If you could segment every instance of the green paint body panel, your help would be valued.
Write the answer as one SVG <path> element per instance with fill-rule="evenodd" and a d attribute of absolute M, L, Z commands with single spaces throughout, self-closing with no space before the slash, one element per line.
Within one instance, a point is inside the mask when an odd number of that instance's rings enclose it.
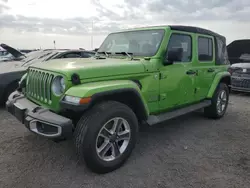
<path fill-rule="evenodd" d="M 222 78 L 226 77 L 230 77 L 231 76 L 230 73 L 225 71 L 226 72 L 220 72 L 215 75 L 215 78 L 214 78 L 211 86 L 208 93 L 207 98 L 212 98 L 215 90 L 216 90 L 216 89 Z"/>
<path fill-rule="evenodd" d="M 52 93 L 50 103 L 46 103 L 42 102 L 38 99 L 26 94 L 27 98 L 40 105 L 50 109 L 55 112 L 60 112 L 61 108 L 59 102 L 65 95 L 69 95 L 79 97 L 88 97 L 101 92 L 127 88 L 135 89 L 139 94 L 144 105 L 148 115 L 153 114 L 157 114 L 185 104 L 193 103 L 207 98 L 211 98 L 218 84 L 222 77 L 231 75 L 227 71 L 228 65 L 216 65 L 215 60 L 215 54 L 213 60 L 208 62 L 199 62 L 197 52 L 198 46 L 197 37 L 204 36 L 196 33 L 191 33 L 180 31 L 173 31 L 167 26 L 161 27 L 152 27 L 144 28 L 143 30 L 161 29 L 165 30 L 163 39 L 155 55 L 151 57 L 140 57 L 134 56 L 134 61 L 125 55 L 114 56 L 103 59 L 89 58 L 75 59 L 59 59 L 47 61 L 46 63 L 36 64 L 29 68 L 55 75 L 60 75 L 65 78 L 66 86 L 65 92 L 61 96 L 57 96 Z M 192 45 L 192 58 L 190 62 L 175 63 L 166 67 L 163 63 L 170 37 L 173 33 L 182 34 L 186 34 L 191 37 Z M 77 73 L 80 77 L 81 84 L 75 86 L 71 82 L 71 77 L 73 73 Z M 198 70 L 198 76 L 192 76 L 185 74 L 189 70 Z M 141 90 L 133 80 L 138 81 L 142 86 Z M 210 67 L 216 70 L 212 73 L 207 72 Z M 26 82 L 28 84 L 29 76 L 28 72 Z M 139 31 L 143 29 L 132 29 Z M 213 44 L 213 50 L 215 53 L 215 48 Z M 214 42 L 214 37 L 206 36 L 211 37 Z"/>
<path fill-rule="evenodd" d="M 128 89 L 133 89 L 137 91 L 140 95 L 147 112 L 149 115 L 149 111 L 145 100 L 143 95 L 135 82 L 128 80 L 112 80 L 110 81 L 104 81 L 92 82 L 80 85 L 75 86 L 66 91 L 65 95 L 80 97 L 81 98 L 86 97 L 90 97 L 95 94 L 98 93 L 106 92 L 110 91 L 114 91 L 114 90 L 127 88 Z"/>
<path fill-rule="evenodd" d="M 79 74 L 81 80 L 83 79 L 96 78 L 105 77 L 109 77 L 119 75 L 133 74 L 140 73 L 145 71 L 145 66 L 139 61 L 128 61 L 128 59 L 110 59 L 112 58 L 106 59 L 84 58 L 78 59 L 74 58 L 70 59 L 68 58 L 64 58 L 66 59 L 57 59 L 49 61 L 46 63 L 42 63 L 36 64 L 36 68 L 39 68 L 45 70 L 49 70 L 58 73 L 63 73 L 70 80 L 72 74 L 76 72 Z"/>

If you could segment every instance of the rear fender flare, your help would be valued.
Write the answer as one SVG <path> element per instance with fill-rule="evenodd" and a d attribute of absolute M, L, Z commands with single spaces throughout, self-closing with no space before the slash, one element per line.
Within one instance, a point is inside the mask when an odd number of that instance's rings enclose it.
<path fill-rule="evenodd" d="M 212 98 L 214 94 L 215 90 L 216 92 L 217 87 L 219 84 L 219 83 L 228 78 L 230 80 L 229 83 L 227 83 L 230 88 L 231 80 L 231 75 L 230 73 L 225 71 L 226 72 L 221 72 L 217 74 L 216 75 L 214 78 L 214 79 L 207 95 L 207 98 Z"/>

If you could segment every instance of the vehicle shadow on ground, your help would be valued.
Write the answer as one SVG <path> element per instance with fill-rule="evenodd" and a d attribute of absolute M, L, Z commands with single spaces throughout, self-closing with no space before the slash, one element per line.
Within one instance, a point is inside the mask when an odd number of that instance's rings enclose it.
<path fill-rule="evenodd" d="M 131 182 L 136 182 L 136 177 L 140 177 L 144 181 L 150 181 L 142 178 L 145 176 L 149 178 L 149 174 L 154 173 L 160 175 L 158 171 L 171 174 L 165 175 L 170 179 L 175 177 L 176 169 L 193 170 L 195 161 L 193 158 L 200 154 L 200 163 L 204 157 L 201 156 L 206 154 L 213 159 L 215 156 L 209 156 L 214 153 L 207 154 L 207 150 L 203 147 L 211 147 L 205 144 L 212 144 L 211 140 L 225 134 L 232 134 L 224 131 L 224 129 L 218 130 L 220 121 L 213 120 L 205 118 L 201 112 L 194 112 L 185 115 L 154 126 L 141 125 L 136 147 L 131 156 L 122 168 L 108 174 L 100 176 L 89 171 L 83 161 L 79 162 L 75 154 L 74 145 L 72 140 L 65 141 L 58 143 L 49 140 L 38 136 L 30 132 L 9 114 L 6 114 L 6 121 L 1 122 L 8 122 L 7 126 L 16 128 L 15 132 L 8 130 L 11 134 L 6 133 L 4 139 L 6 140 L 1 140 L 0 149 L 1 163 L 1 170 L 0 174 L 9 174 L 8 179 L 4 179 L 3 182 L 8 182 L 8 187 L 18 187 L 21 181 L 27 187 L 31 186 L 37 183 L 46 187 L 50 187 L 53 185 L 63 185 L 60 187 L 74 187 L 74 185 L 81 185 L 83 187 L 88 184 L 103 187 L 112 187 L 105 178 L 114 179 L 120 179 L 124 184 L 126 179 Z M 237 119 L 237 113 L 232 113 L 231 108 L 229 111 L 231 120 L 227 120 L 227 115 L 223 118 L 227 123 L 233 119 Z M 248 159 L 243 157 L 240 162 L 246 169 L 249 163 Z M 204 168 L 213 171 L 210 166 L 202 167 L 196 166 L 196 169 Z M 184 170 L 181 176 L 187 176 Z M 208 143 L 203 141 L 207 139 Z M 228 161 L 223 159 L 224 163 Z M 214 128 L 213 132 L 210 128 Z"/>
<path fill-rule="evenodd" d="M 88 174 L 93 174 L 85 168 L 84 162 L 78 161 L 75 153 L 73 140 L 68 140 L 57 143 L 53 141 L 47 139 L 34 134 L 25 129 L 25 127 L 21 128 L 19 127 L 23 126 L 16 120 L 11 120 L 13 123 L 10 124 L 17 124 L 20 130 L 24 133 L 22 136 L 18 135 L 5 141 L 1 142 L 0 150 L 14 156 L 15 159 L 18 164 L 20 172 L 20 174 L 24 168 L 28 172 L 45 171 L 51 169 L 60 171 L 63 169 L 78 169 L 81 173 Z M 131 157 L 128 162 L 131 161 L 133 162 L 137 158 L 144 153 L 148 152 L 152 152 L 150 148 L 157 146 L 163 147 L 165 142 L 169 145 L 174 143 L 171 140 L 174 136 L 176 134 L 184 128 L 190 127 L 191 129 L 195 129 L 193 122 L 198 121 L 202 118 L 199 112 L 194 112 L 175 119 L 153 126 L 144 125 L 140 126 L 140 130 L 138 134 L 138 141 L 135 149 Z M 159 142 L 164 139 L 164 143 Z M 14 144 L 14 150 L 11 148 Z M 29 163 L 32 162 L 32 165 Z"/>
<path fill-rule="evenodd" d="M 244 92 L 233 91 L 229 94 L 235 96 L 241 96 L 250 97 L 250 93 Z"/>
<path fill-rule="evenodd" d="M 86 168 L 84 162 L 78 160 L 75 153 L 73 140 L 68 140 L 57 143 L 54 142 L 28 132 L 26 136 L 21 140 L 23 141 L 22 145 L 25 145 L 25 149 L 21 149 L 27 151 L 23 154 L 25 158 L 28 158 L 35 162 L 36 165 L 31 167 L 35 171 L 36 169 L 40 170 L 46 166 L 50 166 L 53 168 L 73 168 L 78 169 L 81 173 L 88 174 L 94 174 L 87 169 Z M 175 142 L 174 137 L 179 134 L 183 131 L 189 128 L 192 129 L 196 129 L 197 123 L 194 123 L 198 121 L 205 118 L 198 112 L 194 112 L 165 122 L 154 126 L 142 125 L 139 130 L 137 143 L 136 147 L 127 163 L 133 162 L 132 163 L 142 155 L 148 152 L 152 152 L 152 148 L 159 147 L 163 147 L 167 145 L 175 145 L 174 142 Z"/>

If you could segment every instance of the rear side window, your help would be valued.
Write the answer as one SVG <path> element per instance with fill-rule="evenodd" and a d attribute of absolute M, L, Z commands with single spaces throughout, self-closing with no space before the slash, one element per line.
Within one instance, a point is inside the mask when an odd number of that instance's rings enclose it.
<path fill-rule="evenodd" d="M 217 43 L 217 53 L 216 64 L 221 65 L 226 64 L 230 64 L 230 62 L 228 58 L 228 54 L 227 50 L 226 41 L 221 39 L 217 37 L 216 39 Z"/>
<path fill-rule="evenodd" d="M 212 61 L 213 59 L 213 42 L 211 38 L 205 37 L 198 37 L 198 57 L 199 61 Z"/>

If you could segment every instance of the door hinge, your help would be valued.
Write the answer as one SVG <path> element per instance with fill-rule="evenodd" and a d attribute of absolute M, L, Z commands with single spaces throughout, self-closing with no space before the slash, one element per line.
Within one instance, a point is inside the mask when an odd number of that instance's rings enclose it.
<path fill-rule="evenodd" d="M 162 73 L 159 73 L 159 79 L 165 79 L 166 77 L 167 76 Z"/>
<path fill-rule="evenodd" d="M 194 91 L 195 94 L 199 92 L 200 90 L 199 86 L 198 88 L 195 88 Z"/>
<path fill-rule="evenodd" d="M 166 98 L 166 94 L 164 93 L 162 94 L 160 94 L 159 97 L 159 102 L 161 100 L 165 100 Z"/>
<path fill-rule="evenodd" d="M 159 80 L 162 79 L 162 73 L 159 73 Z"/>

